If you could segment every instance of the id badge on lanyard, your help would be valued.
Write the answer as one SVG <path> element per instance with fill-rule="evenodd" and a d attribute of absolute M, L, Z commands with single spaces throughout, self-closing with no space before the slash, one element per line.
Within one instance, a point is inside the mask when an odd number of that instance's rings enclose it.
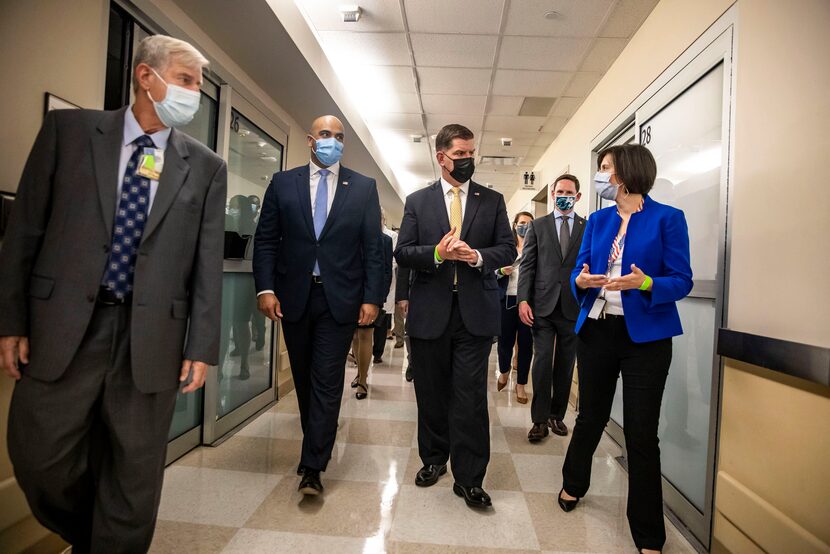
<path fill-rule="evenodd" d="M 616 236 L 613 242 L 609 253 L 607 269 L 605 274 L 606 279 L 610 278 L 612 267 L 621 254 L 625 241 L 626 234 Z M 587 317 L 593 319 L 599 319 L 604 313 L 607 302 L 605 295 L 606 289 L 602 288 L 594 304 Z"/>

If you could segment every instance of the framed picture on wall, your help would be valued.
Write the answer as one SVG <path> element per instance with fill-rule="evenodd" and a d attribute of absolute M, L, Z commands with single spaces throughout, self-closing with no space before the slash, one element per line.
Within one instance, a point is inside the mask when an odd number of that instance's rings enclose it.
<path fill-rule="evenodd" d="M 14 194 L 5 192 L 0 192 L 0 242 L 2 242 L 5 232 L 9 220 L 14 199 Z"/>
<path fill-rule="evenodd" d="M 80 109 L 80 106 L 72 103 L 60 97 L 49 92 L 45 92 L 45 103 L 44 116 L 50 111 L 58 109 Z"/>

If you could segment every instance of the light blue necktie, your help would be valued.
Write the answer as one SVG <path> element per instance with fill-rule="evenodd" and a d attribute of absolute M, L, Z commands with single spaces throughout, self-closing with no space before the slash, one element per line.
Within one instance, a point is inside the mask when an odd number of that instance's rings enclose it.
<path fill-rule="evenodd" d="M 326 169 L 322 169 L 318 172 L 320 177 L 318 182 L 314 208 L 314 215 L 313 219 L 315 234 L 318 240 L 326 221 L 327 217 L 328 190 L 327 181 L 327 175 L 331 172 Z M 315 259 L 315 264 L 313 274 L 316 276 L 321 276 L 319 264 Z"/>

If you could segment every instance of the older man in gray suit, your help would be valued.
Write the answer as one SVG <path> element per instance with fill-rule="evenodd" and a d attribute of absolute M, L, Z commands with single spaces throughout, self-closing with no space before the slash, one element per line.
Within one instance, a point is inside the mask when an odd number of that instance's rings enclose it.
<path fill-rule="evenodd" d="M 207 366 L 218 363 L 223 228 L 227 173 L 225 162 L 191 137 L 170 128 L 187 124 L 198 110 L 203 68 L 208 61 L 188 43 L 162 36 L 143 39 L 135 55 L 134 78 L 135 104 L 116 111 L 72 110 L 49 112 L 26 163 L 0 258 L 0 367 L 17 381 L 10 408 L 8 446 L 17 479 L 39 521 L 72 544 L 74 552 L 145 552 L 152 539 L 160 497 L 167 438 L 179 385 L 186 382 L 182 392 L 193 392 L 203 385 Z"/>

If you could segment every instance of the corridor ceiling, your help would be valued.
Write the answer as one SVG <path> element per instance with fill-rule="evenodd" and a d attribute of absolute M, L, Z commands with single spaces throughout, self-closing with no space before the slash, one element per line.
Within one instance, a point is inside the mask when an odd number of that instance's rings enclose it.
<path fill-rule="evenodd" d="M 410 193 L 437 179 L 440 174 L 434 155 L 434 135 L 446 123 L 461 123 L 475 132 L 478 151 L 475 180 L 496 189 L 508 198 L 523 184 L 522 174 L 531 170 L 658 2 L 649 0 L 294 0 L 363 118 L 405 193 Z M 362 11 L 358 22 L 345 23 L 339 10 L 343 5 L 358 5 Z M 503 139 L 511 139 L 513 145 L 503 146 Z"/>

